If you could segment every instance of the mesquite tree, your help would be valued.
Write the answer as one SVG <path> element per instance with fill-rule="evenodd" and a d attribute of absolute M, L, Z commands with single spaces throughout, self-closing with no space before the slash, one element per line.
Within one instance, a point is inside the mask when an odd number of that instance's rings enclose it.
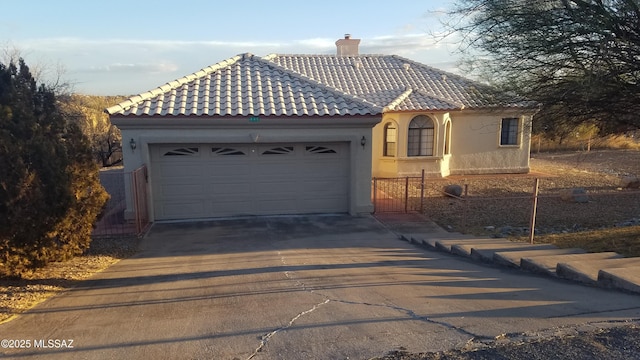
<path fill-rule="evenodd" d="M 471 55 L 472 63 L 486 76 L 505 89 L 513 91 L 544 104 L 537 125 L 552 131 L 570 128 L 574 124 L 586 121 L 595 121 L 603 128 L 614 130 L 623 126 L 640 126 L 640 21 L 639 0 L 457 0 L 446 24 L 450 30 L 462 36 L 464 50 Z"/>

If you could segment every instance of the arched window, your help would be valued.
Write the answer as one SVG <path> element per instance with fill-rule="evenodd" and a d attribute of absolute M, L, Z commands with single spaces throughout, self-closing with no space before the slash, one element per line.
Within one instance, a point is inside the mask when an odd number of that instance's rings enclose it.
<path fill-rule="evenodd" d="M 389 123 L 384 126 L 384 133 L 383 156 L 387 156 L 392 157 L 396 156 L 397 129 L 396 125 L 393 123 Z"/>
<path fill-rule="evenodd" d="M 409 125 L 408 136 L 408 143 L 407 156 L 433 156 L 434 142 L 434 123 L 428 116 L 420 115 L 413 118 Z"/>

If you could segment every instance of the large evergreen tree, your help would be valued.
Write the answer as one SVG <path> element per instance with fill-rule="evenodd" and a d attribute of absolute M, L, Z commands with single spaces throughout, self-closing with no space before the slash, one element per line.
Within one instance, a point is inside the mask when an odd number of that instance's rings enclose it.
<path fill-rule="evenodd" d="M 478 67 L 485 75 L 507 89 L 541 102 L 545 105 L 539 117 L 547 122 L 543 126 L 560 131 L 585 120 L 596 121 L 603 127 L 615 128 L 619 126 L 640 126 L 640 3 L 635 0 L 456 0 L 456 7 L 449 22 L 450 29 L 461 34 Z"/>
<path fill-rule="evenodd" d="M 55 93 L 43 85 L 37 85 L 23 59 L 17 64 L 0 65 L 0 275 L 19 275 L 26 270 L 41 266 L 51 261 L 61 261 L 81 253 L 89 246 L 92 227 L 108 197 L 99 182 L 97 167 L 93 160 L 87 141 L 76 125 L 66 122 L 58 108 Z"/>

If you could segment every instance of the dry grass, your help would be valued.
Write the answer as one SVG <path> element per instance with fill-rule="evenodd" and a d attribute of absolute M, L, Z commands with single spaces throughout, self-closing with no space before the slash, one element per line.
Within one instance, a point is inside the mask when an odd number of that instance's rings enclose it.
<path fill-rule="evenodd" d="M 565 140 L 561 143 L 556 140 L 552 140 L 541 135 L 534 135 L 532 138 L 532 152 L 569 151 L 585 151 L 589 149 L 593 150 L 612 149 L 617 149 L 640 150 L 640 141 L 636 138 L 623 135 L 610 135 L 602 137 L 597 137 L 591 138 L 587 137 L 577 138 L 572 138 Z"/>
<path fill-rule="evenodd" d="M 589 252 L 602 252 L 611 251 L 616 252 L 627 257 L 640 257 L 640 226 L 630 226 L 632 227 L 613 228 L 594 231 L 587 231 L 572 233 L 543 235 L 536 238 L 536 243 L 548 243 L 553 244 L 561 248 L 581 248 Z M 525 238 L 519 239 L 525 241 Z"/>
<path fill-rule="evenodd" d="M 73 287 L 81 281 L 90 277 L 114 264 L 121 259 L 132 255 L 136 251 L 138 242 L 136 238 L 104 238 L 95 240 L 86 254 L 63 263 L 53 263 L 43 268 L 26 275 L 21 279 L 0 279 L 0 323 L 1 323 L 49 298 L 57 293 Z"/>

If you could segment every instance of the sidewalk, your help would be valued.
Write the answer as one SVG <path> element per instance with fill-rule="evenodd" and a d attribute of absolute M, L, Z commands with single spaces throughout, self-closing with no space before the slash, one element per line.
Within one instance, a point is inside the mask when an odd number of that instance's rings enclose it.
<path fill-rule="evenodd" d="M 640 294 L 640 258 L 625 258 L 615 253 L 587 253 L 581 249 L 561 249 L 549 244 L 532 244 L 501 239 L 477 237 L 446 231 L 424 216 L 417 213 L 380 213 L 373 216 L 391 231 L 397 234 L 399 238 L 430 250 L 440 251 L 468 258 L 477 261 L 546 275 L 593 286 Z"/>

